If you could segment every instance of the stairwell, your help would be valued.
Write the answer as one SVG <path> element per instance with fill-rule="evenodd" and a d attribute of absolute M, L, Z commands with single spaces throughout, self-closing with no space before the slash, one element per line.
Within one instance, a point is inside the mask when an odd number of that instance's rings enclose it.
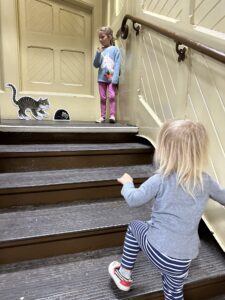
<path fill-rule="evenodd" d="M 0 291 L 0 299 L 4 300 L 49 299 L 47 300 L 82 299 L 163 299 L 160 275 L 145 259 L 141 252 L 133 274 L 134 282 L 133 289 L 127 293 L 118 290 L 108 276 L 107 269 L 109 263 L 120 258 L 124 236 L 128 223 L 134 219 L 148 220 L 151 212 L 151 205 L 130 209 L 120 195 L 121 186 L 115 180 L 125 172 L 129 173 L 134 179 L 137 186 L 153 174 L 152 160 L 154 149 L 148 142 L 137 136 L 138 128 L 119 124 L 114 125 L 76 124 L 63 125 L 56 123 L 49 128 L 46 124 L 38 125 L 17 121 L 2 125 L 0 152 Z M 225 299 L 225 265 L 224 254 L 202 222 L 200 229 L 202 244 L 199 258 L 193 262 L 185 289 L 185 299 L 194 300 L 209 299 L 214 300 Z"/>

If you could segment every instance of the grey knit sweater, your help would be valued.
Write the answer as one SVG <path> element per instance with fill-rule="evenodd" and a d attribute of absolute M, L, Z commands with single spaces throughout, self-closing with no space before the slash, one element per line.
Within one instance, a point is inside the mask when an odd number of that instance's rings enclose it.
<path fill-rule="evenodd" d="M 128 183 L 124 184 L 121 192 L 130 207 L 138 207 L 152 200 L 154 201 L 151 215 L 149 223 L 149 227 L 147 237 L 151 245 L 164 254 L 171 257 L 181 259 L 193 259 L 198 255 L 199 245 L 198 226 L 209 197 L 225 206 L 225 189 L 221 188 L 218 183 L 213 180 L 208 174 L 204 173 L 203 178 L 204 188 L 198 187 L 194 190 L 195 199 L 185 192 L 181 187 L 176 185 L 176 174 L 171 175 L 163 179 L 159 174 L 154 175 L 144 182 L 139 188 L 135 188 L 133 183 Z"/>

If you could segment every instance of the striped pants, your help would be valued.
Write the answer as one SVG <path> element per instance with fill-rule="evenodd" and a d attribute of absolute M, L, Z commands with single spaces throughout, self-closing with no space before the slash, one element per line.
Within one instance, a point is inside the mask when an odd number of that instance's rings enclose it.
<path fill-rule="evenodd" d="M 132 221 L 129 226 L 125 238 L 122 257 L 121 262 L 121 266 L 127 269 L 132 270 L 136 261 L 139 251 L 142 250 L 150 261 L 155 265 L 160 272 L 162 277 L 164 295 L 166 300 L 183 300 L 183 288 L 184 282 L 188 275 L 188 271 L 191 263 L 190 259 L 183 260 L 169 257 L 161 253 L 151 246 L 147 239 L 147 233 L 149 225 L 145 222 L 139 221 Z"/>

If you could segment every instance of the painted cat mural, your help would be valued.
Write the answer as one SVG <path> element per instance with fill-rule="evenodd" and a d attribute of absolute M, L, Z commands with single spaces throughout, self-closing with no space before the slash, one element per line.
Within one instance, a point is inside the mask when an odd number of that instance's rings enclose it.
<path fill-rule="evenodd" d="M 41 98 L 37 100 L 29 96 L 24 96 L 20 98 L 17 101 L 16 96 L 17 92 L 16 88 L 13 84 L 9 83 L 5 86 L 12 89 L 12 94 L 13 92 L 12 98 L 13 102 L 17 105 L 19 109 L 18 112 L 19 118 L 27 120 L 31 119 L 31 117 L 26 114 L 26 111 L 30 111 L 34 118 L 38 120 L 41 120 L 49 114 L 45 111 L 49 109 L 49 103 L 48 99 L 43 99 Z"/>

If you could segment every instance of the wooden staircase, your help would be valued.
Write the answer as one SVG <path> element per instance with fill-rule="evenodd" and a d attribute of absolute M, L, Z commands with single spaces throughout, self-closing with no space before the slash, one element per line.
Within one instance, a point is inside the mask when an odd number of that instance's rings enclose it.
<path fill-rule="evenodd" d="M 128 293 L 120 292 L 110 280 L 107 271 L 108 264 L 113 260 L 120 258 L 122 245 L 127 225 L 133 219 L 149 220 L 151 209 L 150 205 L 134 209 L 130 209 L 120 195 L 121 187 L 115 180 L 126 171 L 133 176 L 137 185 L 153 174 L 152 160 L 154 149 L 148 142 L 136 136 L 138 128 L 119 124 L 114 125 L 74 124 L 63 125 L 53 124 L 50 132 L 44 123 L 37 125 L 19 121 L 19 123 L 7 123 L 2 126 L 0 152 L 0 300 L 29 299 L 57 300 L 72 299 L 163 299 L 160 274 L 147 262 L 141 253 L 134 274 L 134 288 Z M 214 296 L 224 297 L 225 291 L 225 264 L 224 255 L 206 228 L 201 224 L 202 247 L 200 256 L 193 263 L 185 289 L 186 299 L 218 299 Z"/>

